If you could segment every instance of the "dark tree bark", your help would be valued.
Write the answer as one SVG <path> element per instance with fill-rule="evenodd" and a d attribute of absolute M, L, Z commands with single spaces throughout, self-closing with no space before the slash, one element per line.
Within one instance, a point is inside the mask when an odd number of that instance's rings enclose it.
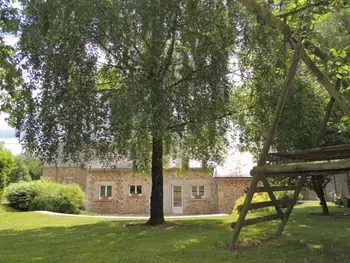
<path fill-rule="evenodd" d="M 329 211 L 325 196 L 324 191 L 323 192 L 324 187 L 323 187 L 321 182 L 314 178 L 312 178 L 313 185 L 313 189 L 316 193 L 320 201 L 320 204 L 322 208 L 322 214 L 326 216 L 330 215 L 329 214 Z"/>
<path fill-rule="evenodd" d="M 151 205 L 151 209 L 150 218 L 147 223 L 149 225 L 159 225 L 164 223 L 163 202 L 163 161 L 162 163 L 163 155 L 163 142 L 162 138 L 154 136 L 152 140 L 152 182 Z"/>

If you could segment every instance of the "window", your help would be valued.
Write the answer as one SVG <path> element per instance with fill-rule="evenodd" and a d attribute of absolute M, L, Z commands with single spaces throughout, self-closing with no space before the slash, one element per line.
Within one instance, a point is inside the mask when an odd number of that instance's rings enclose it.
<path fill-rule="evenodd" d="M 112 198 L 112 186 L 110 185 L 100 185 L 99 199 L 102 200 L 111 200 Z"/>
<path fill-rule="evenodd" d="M 131 196 L 135 194 L 139 195 L 140 197 L 142 194 L 142 186 L 140 185 L 129 185 L 129 196 Z"/>
<path fill-rule="evenodd" d="M 204 185 L 200 185 L 202 186 L 192 186 L 192 198 L 199 199 L 205 199 L 205 190 Z"/>

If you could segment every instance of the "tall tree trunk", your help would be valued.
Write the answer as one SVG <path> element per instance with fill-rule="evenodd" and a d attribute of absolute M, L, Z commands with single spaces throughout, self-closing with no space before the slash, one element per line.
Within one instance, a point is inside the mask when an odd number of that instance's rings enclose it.
<path fill-rule="evenodd" d="M 161 136 L 153 136 L 152 143 L 152 184 L 151 203 L 151 207 L 150 218 L 146 224 L 153 225 L 159 225 L 164 223 L 163 200 L 163 160 L 163 141 Z"/>
<path fill-rule="evenodd" d="M 313 178 L 313 188 L 317 195 L 320 201 L 320 204 L 322 208 L 322 214 L 326 216 L 330 215 L 329 214 L 329 211 L 326 200 L 322 185 L 317 179 Z"/>

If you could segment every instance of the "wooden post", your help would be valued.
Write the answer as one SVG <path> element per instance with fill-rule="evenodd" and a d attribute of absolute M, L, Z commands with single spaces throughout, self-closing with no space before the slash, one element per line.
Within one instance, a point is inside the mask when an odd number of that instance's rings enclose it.
<path fill-rule="evenodd" d="M 332 112 L 335 100 L 331 97 L 326 109 L 319 132 L 314 143 L 314 148 L 319 147 L 324 136 L 324 133 L 326 129 L 329 119 L 331 112 Z M 336 83 L 335 88 L 338 92 L 339 91 L 342 81 L 341 79 L 338 79 Z"/>
<path fill-rule="evenodd" d="M 303 44 L 299 43 L 294 54 L 290 68 L 287 77 L 286 81 L 282 90 L 275 110 L 273 122 L 269 130 L 258 162 L 258 166 L 263 166 L 266 162 L 266 158 L 271 145 L 281 116 L 289 93 L 292 87 L 294 77 L 295 77 L 298 65 L 300 58 L 300 54 L 302 49 L 302 45 Z M 235 227 L 234 233 L 231 244 L 231 249 L 232 251 L 236 249 L 236 243 L 239 235 L 244 223 L 245 218 L 248 212 L 249 205 L 250 205 L 257 186 L 259 180 L 261 180 L 265 187 L 270 187 L 265 177 L 255 174 L 253 178 L 249 189 Z M 273 192 L 270 190 L 268 193 L 272 201 L 276 203 L 276 198 Z M 276 205 L 275 208 L 278 214 L 282 216 L 283 214 L 279 206 Z"/>
<path fill-rule="evenodd" d="M 239 217 L 235 226 L 234 232 L 231 243 L 230 247 L 231 251 L 237 250 L 236 249 L 236 243 L 238 239 L 241 230 L 244 224 L 244 221 L 248 211 L 248 206 L 250 205 L 258 183 L 258 175 L 254 175 L 251 182 L 249 189 L 246 195 L 246 197 L 241 210 L 240 213 Z"/>
<path fill-rule="evenodd" d="M 344 112 L 345 114 L 350 115 L 350 106 L 344 99 L 339 91 L 335 89 L 333 85 L 330 81 L 329 79 L 316 65 L 306 53 L 304 50 L 301 55 L 303 60 L 305 64 L 309 69 L 315 76 L 320 84 L 321 84 L 325 87 L 328 92 L 335 100 L 339 106 Z"/>
<path fill-rule="evenodd" d="M 238 0 L 245 6 L 257 15 L 262 19 L 269 25 L 274 28 L 278 29 L 280 32 L 289 37 L 292 45 L 297 44 L 301 40 L 296 39 L 290 27 L 275 16 L 268 10 L 262 5 L 255 0 Z M 342 96 L 340 92 L 336 90 L 333 85 L 330 81 L 328 77 L 324 74 L 321 71 L 305 52 L 305 50 L 303 50 L 301 55 L 304 62 L 317 79 L 326 89 L 343 111 L 348 115 L 350 115 L 350 106 L 347 102 Z M 309 47 L 311 52 L 315 52 L 315 50 L 308 41 L 307 47 Z M 318 53 L 314 55 L 322 55 Z"/>
<path fill-rule="evenodd" d="M 288 204 L 287 210 L 284 214 L 283 220 L 282 221 L 276 233 L 277 236 L 281 236 L 286 225 L 291 214 L 298 197 L 299 194 L 303 185 L 304 185 L 306 179 L 306 175 L 301 175 L 301 178 L 300 178 L 297 186 L 293 196 L 290 204 Z"/>

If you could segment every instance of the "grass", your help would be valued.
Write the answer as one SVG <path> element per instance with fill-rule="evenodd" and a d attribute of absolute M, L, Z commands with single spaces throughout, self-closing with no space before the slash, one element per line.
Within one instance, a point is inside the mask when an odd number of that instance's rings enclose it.
<path fill-rule="evenodd" d="M 113 220 L 83 217 L 74 217 L 56 216 L 33 213 L 15 213 L 3 208 L 0 212 L 0 262 L 8 263 L 17 262 L 185 262 L 235 262 L 239 263 L 248 262 L 304 262 L 348 262 L 350 246 L 350 217 L 337 215 L 326 217 L 310 214 L 321 210 L 316 203 L 311 203 L 297 206 L 287 226 L 285 233 L 282 237 L 268 241 L 258 241 L 273 235 L 277 228 L 278 222 L 274 221 L 244 228 L 239 242 L 249 244 L 232 254 L 227 248 L 232 234 L 229 224 L 237 218 L 233 216 L 205 219 L 172 220 L 169 225 L 157 227 L 135 226 L 124 226 L 127 224 L 140 221 Z M 332 206 L 330 211 L 334 214 L 339 214 L 344 210 Z"/>

